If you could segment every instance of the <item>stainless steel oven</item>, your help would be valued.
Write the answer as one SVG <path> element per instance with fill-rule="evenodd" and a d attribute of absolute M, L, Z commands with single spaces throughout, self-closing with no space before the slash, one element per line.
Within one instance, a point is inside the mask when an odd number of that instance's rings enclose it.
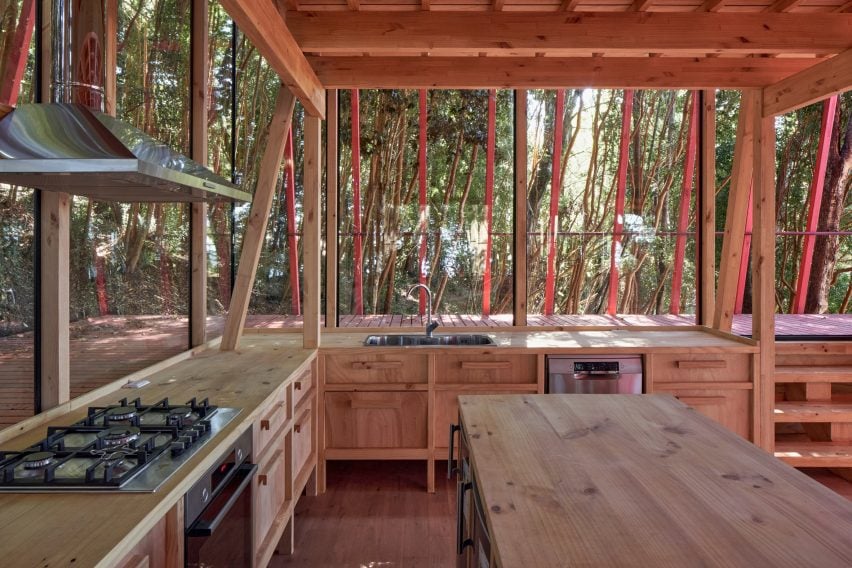
<path fill-rule="evenodd" d="M 251 492 L 252 482 L 257 466 L 250 463 L 252 435 L 250 428 L 237 441 L 216 465 L 209 470 L 190 490 L 185 497 L 185 544 L 186 566 L 192 568 L 210 567 L 223 568 L 241 568 L 251 566 L 253 538 L 252 531 L 252 499 Z"/>

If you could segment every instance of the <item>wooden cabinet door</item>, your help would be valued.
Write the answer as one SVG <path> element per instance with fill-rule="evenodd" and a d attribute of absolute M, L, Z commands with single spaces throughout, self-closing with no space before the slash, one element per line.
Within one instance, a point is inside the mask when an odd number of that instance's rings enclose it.
<path fill-rule="evenodd" d="M 751 439 L 751 390 L 742 389 L 738 390 L 720 389 L 676 389 L 668 392 L 697 411 L 721 424 L 730 430 L 747 439 Z M 667 391 L 657 391 L 662 393 Z"/>
<path fill-rule="evenodd" d="M 383 392 L 326 392 L 325 400 L 326 447 L 342 449 L 361 448 L 427 448 L 427 404 L 428 394 L 424 392 Z"/>

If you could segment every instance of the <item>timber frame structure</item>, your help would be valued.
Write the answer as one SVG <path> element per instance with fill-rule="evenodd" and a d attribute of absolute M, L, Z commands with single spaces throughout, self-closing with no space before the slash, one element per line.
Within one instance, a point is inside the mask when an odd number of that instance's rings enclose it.
<path fill-rule="evenodd" d="M 303 331 L 305 348 L 321 344 L 321 316 L 324 311 L 328 328 L 336 322 L 337 179 L 337 133 L 341 127 L 337 114 L 337 90 L 376 88 L 437 89 L 516 89 L 515 129 L 526 130 L 525 88 L 691 89 L 703 93 L 694 99 L 701 126 L 697 133 L 698 194 L 704 204 L 699 219 L 702 282 L 699 324 L 724 331 L 730 329 L 742 263 L 749 196 L 753 187 L 752 227 L 753 337 L 760 349 L 754 374 L 758 429 L 754 440 L 767 451 L 773 450 L 775 263 L 775 116 L 830 97 L 852 88 L 852 2 L 845 0 L 756 0 L 747 7 L 721 0 L 690 0 L 678 5 L 650 0 L 620 0 L 605 4 L 572 0 L 534 0 L 531 4 L 507 0 L 462 3 L 458 0 L 396 0 L 393 4 L 351 0 L 220 0 L 224 8 L 281 78 L 282 85 L 247 228 L 239 269 L 221 349 L 238 349 L 275 183 L 286 150 L 295 99 L 306 109 L 304 136 Z M 68 195 L 51 193 L 42 199 L 42 406 L 46 409 L 68 402 Z M 741 89 L 743 94 L 737 135 L 731 195 L 717 286 L 714 290 L 714 189 L 715 177 L 714 88 Z M 206 155 L 205 90 L 198 79 L 206 66 L 207 0 L 193 0 L 193 34 L 192 155 L 201 162 Z M 192 318 L 193 346 L 204 345 L 205 217 L 203 204 L 192 209 L 192 288 L 195 299 Z M 515 270 L 515 326 L 526 326 L 526 270 Z M 522 204 L 516 204 L 515 261 L 525 267 L 525 217 Z M 115 109 L 115 47 L 107 45 L 107 109 Z M 526 142 L 516 141 L 516 195 L 526 187 Z M 327 121 L 326 186 L 322 188 L 322 120 Z M 321 278 L 323 220 L 325 224 L 326 289 L 324 310 Z M 328 204 L 324 220 L 321 206 L 323 190 Z"/>

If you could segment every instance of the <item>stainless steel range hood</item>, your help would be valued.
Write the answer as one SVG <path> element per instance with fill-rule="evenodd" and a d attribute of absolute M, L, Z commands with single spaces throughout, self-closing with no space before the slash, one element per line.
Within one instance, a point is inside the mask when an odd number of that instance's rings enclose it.
<path fill-rule="evenodd" d="M 87 196 L 100 200 L 131 202 L 220 201 L 251 201 L 251 195 L 186 157 L 176 153 L 139 130 L 110 116 L 78 104 L 54 103 L 22 105 L 0 120 L 0 182 Z"/>

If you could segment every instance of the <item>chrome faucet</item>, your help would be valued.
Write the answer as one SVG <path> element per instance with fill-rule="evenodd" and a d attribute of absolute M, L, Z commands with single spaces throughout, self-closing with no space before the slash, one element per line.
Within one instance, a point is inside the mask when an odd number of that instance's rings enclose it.
<path fill-rule="evenodd" d="M 432 321 L 432 291 L 424 284 L 419 283 L 412 286 L 408 291 L 406 295 L 409 298 L 413 300 L 412 292 L 420 287 L 426 292 L 427 298 L 427 323 L 425 332 L 427 337 L 432 337 L 434 331 L 439 325 L 438 321 Z"/>

